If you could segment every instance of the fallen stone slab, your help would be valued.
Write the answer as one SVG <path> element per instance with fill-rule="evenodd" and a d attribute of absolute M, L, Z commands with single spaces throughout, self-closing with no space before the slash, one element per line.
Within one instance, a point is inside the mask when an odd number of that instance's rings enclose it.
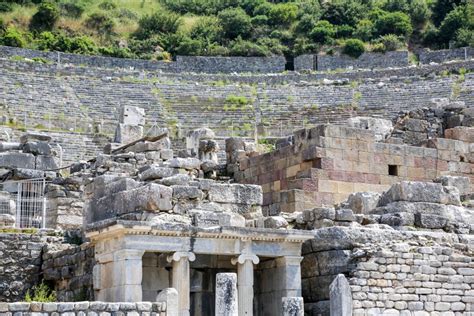
<path fill-rule="evenodd" d="M 193 225 L 199 227 L 214 227 L 219 226 L 223 227 L 227 226 L 238 227 L 245 227 L 246 221 L 244 217 L 238 214 L 234 213 L 213 212 L 197 210 L 193 209 L 188 212 L 193 218 Z"/>
<path fill-rule="evenodd" d="M 349 195 L 347 202 L 350 209 L 352 209 L 355 214 L 369 214 L 370 211 L 376 208 L 380 198 L 380 193 L 374 192 L 356 192 L 358 193 L 353 193 Z"/>
<path fill-rule="evenodd" d="M 51 150 L 52 148 L 50 144 L 42 141 L 32 142 L 26 142 L 28 143 L 23 144 L 22 148 L 23 152 L 27 153 L 31 153 L 35 155 L 47 155 L 47 156 L 51 155 Z"/>
<path fill-rule="evenodd" d="M 9 168 L 18 168 L 31 169 L 35 169 L 35 159 L 34 155 L 28 153 L 10 152 L 0 153 L 0 167 Z"/>
<path fill-rule="evenodd" d="M 453 205 L 461 205 L 459 192 L 456 188 L 443 186 L 439 183 L 403 181 L 392 185 L 390 189 L 384 193 L 383 193 L 379 202 L 379 206 L 383 206 L 393 202 L 401 201 L 418 202 L 426 202 Z"/>
<path fill-rule="evenodd" d="M 114 142 L 117 143 L 127 144 L 137 140 L 143 137 L 143 127 L 141 126 L 132 125 L 124 124 L 118 124 L 115 133 Z"/>
<path fill-rule="evenodd" d="M 172 209 L 171 199 L 172 197 L 172 188 L 158 184 L 152 183 L 132 190 L 124 191 L 114 194 L 114 200 L 113 209 L 117 211 L 117 214 L 123 214 L 136 211 L 166 211 Z"/>
<path fill-rule="evenodd" d="M 444 175 L 446 176 L 441 176 L 433 180 L 433 181 L 437 183 L 441 183 L 444 186 L 449 186 L 456 187 L 461 195 L 467 194 L 471 192 L 471 187 L 470 180 L 468 177 L 456 176 L 452 176 Z"/>
<path fill-rule="evenodd" d="M 176 175 L 164 178 L 158 182 L 161 184 L 168 186 L 177 185 L 186 185 L 191 181 L 191 177 L 186 174 L 176 174 Z"/>
<path fill-rule="evenodd" d="M 139 174 L 139 176 L 140 180 L 145 181 L 160 179 L 170 177 L 177 174 L 178 170 L 174 168 L 165 167 L 151 166 L 151 167 L 145 170 Z"/>
<path fill-rule="evenodd" d="M 23 144 L 24 144 L 31 141 L 37 141 L 50 142 L 52 139 L 53 138 L 49 135 L 42 133 L 28 132 L 20 137 L 20 143 Z"/>
<path fill-rule="evenodd" d="M 172 168 L 182 168 L 190 170 L 193 169 L 200 169 L 201 163 L 200 159 L 194 158 L 173 158 L 167 161 L 167 165 Z"/>
<path fill-rule="evenodd" d="M 202 200 L 204 197 L 204 193 L 196 187 L 195 186 L 181 185 L 174 185 L 170 187 L 173 189 L 173 199 L 193 199 Z"/>
<path fill-rule="evenodd" d="M 231 184 L 212 184 L 209 193 L 209 200 L 214 202 L 227 203 L 243 204 L 252 205 L 261 205 L 263 201 L 263 195 L 261 187 L 257 185 Z"/>
<path fill-rule="evenodd" d="M 44 156 L 40 155 L 35 157 L 35 168 L 39 170 L 53 170 L 58 169 L 58 166 L 55 160 L 52 156 Z"/>
<path fill-rule="evenodd" d="M 0 142 L 0 151 L 2 152 L 14 150 L 20 150 L 21 148 L 21 144 L 16 142 Z"/>
<path fill-rule="evenodd" d="M 36 179 L 43 178 L 44 176 L 44 171 L 40 170 L 33 169 L 17 168 L 13 170 L 13 179 L 16 180 L 32 179 Z"/>

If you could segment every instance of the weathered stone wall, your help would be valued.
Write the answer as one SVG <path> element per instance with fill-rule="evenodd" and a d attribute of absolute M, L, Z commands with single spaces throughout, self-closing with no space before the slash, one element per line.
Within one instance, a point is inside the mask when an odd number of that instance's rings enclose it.
<path fill-rule="evenodd" d="M 263 195 L 263 214 L 268 215 L 276 215 L 280 212 L 296 212 L 315 206 L 330 205 L 344 201 L 350 193 L 361 191 L 371 191 L 380 192 L 389 188 L 391 184 L 404 180 L 429 181 L 441 175 L 457 175 L 473 178 L 471 172 L 473 164 L 468 143 L 457 140 L 440 138 L 427 141 L 424 147 L 376 142 L 374 131 L 331 125 L 321 125 L 314 128 L 296 131 L 293 144 L 262 155 L 247 157 L 243 148 L 229 146 L 227 150 L 231 165 L 229 171 L 233 172 L 236 182 L 262 185 Z"/>
<path fill-rule="evenodd" d="M 42 262 L 43 247 L 49 243 L 60 242 L 61 239 L 57 237 L 50 237 L 43 233 L 32 233 L 26 229 L 24 233 L 10 232 L 14 230 L 6 230 L 3 233 L 0 229 L 0 301 L 7 302 L 23 300 L 26 291 L 34 286 L 39 282 Z"/>
<path fill-rule="evenodd" d="M 434 232 L 419 232 L 397 231 L 390 229 L 377 229 L 332 227 L 320 229 L 315 234 L 315 239 L 306 243 L 303 249 L 304 258 L 302 264 L 303 292 L 306 312 L 310 315 L 329 315 L 329 285 L 338 273 L 343 273 L 348 277 L 351 287 L 354 315 L 399 315 L 417 312 L 421 315 L 438 315 L 443 312 L 450 312 L 457 315 L 470 315 L 474 310 L 474 293 L 472 289 L 474 273 L 472 246 L 472 235 L 462 235 Z"/>
<path fill-rule="evenodd" d="M 355 58 L 345 55 L 334 56 L 326 55 L 316 55 L 317 65 L 317 71 L 324 71 L 338 69 L 351 68 L 355 69 L 362 68 L 370 68 L 368 69 L 377 68 L 400 67 L 407 67 L 409 64 L 408 55 L 408 51 L 392 51 L 394 52 L 380 53 L 364 53 L 357 58 Z"/>
<path fill-rule="evenodd" d="M 309 70 L 316 70 L 316 56 L 318 55 L 310 54 L 304 54 L 306 55 L 301 55 L 294 58 L 294 70 L 296 71 Z"/>
<path fill-rule="evenodd" d="M 453 60 L 466 60 L 474 58 L 474 47 L 463 47 L 463 48 L 432 51 L 428 50 L 423 50 L 419 52 L 419 59 L 420 63 L 424 64 L 428 64 L 433 62 L 436 63 L 440 63 Z"/>
<path fill-rule="evenodd" d="M 176 315 L 178 311 L 167 306 L 166 302 L 157 302 L 115 303 L 111 303 L 96 301 L 83 301 L 74 303 L 41 303 L 37 302 L 27 303 L 23 302 L 15 303 L 0 303 L 0 314 L 3 316 L 25 316 L 37 313 L 45 316 L 64 315 L 106 315 L 147 315 L 152 314 L 157 316 Z"/>
<path fill-rule="evenodd" d="M 181 72 L 192 72 L 215 73 L 249 72 L 260 73 L 276 73 L 283 72 L 285 69 L 286 60 L 283 56 L 269 57 L 215 57 L 193 56 L 176 56 L 177 69 Z"/>
<path fill-rule="evenodd" d="M 92 271 L 95 263 L 94 252 L 94 247 L 87 242 L 79 246 L 71 245 L 66 249 L 57 251 L 46 251 L 43 255 L 43 261 L 42 265 L 43 279 L 53 285 L 56 295 L 58 301 L 75 301 L 94 300 L 94 295 L 92 283 Z"/>

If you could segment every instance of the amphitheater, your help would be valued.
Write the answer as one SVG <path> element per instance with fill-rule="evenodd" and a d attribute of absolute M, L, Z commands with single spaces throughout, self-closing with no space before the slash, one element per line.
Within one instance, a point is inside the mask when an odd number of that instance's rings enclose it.
<path fill-rule="evenodd" d="M 272 315 L 297 316 L 308 315 L 474 315 L 474 146 L 474 48 L 418 52 L 414 64 L 406 51 L 381 54 L 364 53 L 359 59 L 330 56 L 302 55 L 289 62 L 282 57 L 177 57 L 175 62 L 142 61 L 36 51 L 0 46 L 0 316 L 39 316 Z M 55 294 L 47 300 L 36 295 L 45 286 Z"/>

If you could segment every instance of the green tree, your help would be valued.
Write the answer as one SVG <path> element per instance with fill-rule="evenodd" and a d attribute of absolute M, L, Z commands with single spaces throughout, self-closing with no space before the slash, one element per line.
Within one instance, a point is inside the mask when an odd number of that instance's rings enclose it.
<path fill-rule="evenodd" d="M 402 12 L 391 12 L 381 16 L 380 18 L 376 20 L 374 25 L 375 31 L 377 35 L 383 35 L 392 34 L 399 35 L 407 37 L 410 36 L 413 30 L 409 16 Z"/>
<path fill-rule="evenodd" d="M 333 39 L 335 34 L 335 30 L 334 25 L 333 26 L 330 22 L 323 20 L 317 22 L 315 27 L 311 32 L 311 36 L 315 42 L 322 44 L 327 44 L 331 43 Z"/>
<path fill-rule="evenodd" d="M 49 2 L 43 2 L 39 7 L 37 12 L 33 16 L 31 21 L 30 26 L 33 30 L 52 30 L 60 15 L 60 12 L 58 8 L 55 3 Z"/>
<path fill-rule="evenodd" d="M 239 36 L 243 38 L 249 38 L 252 26 L 251 19 L 242 8 L 229 8 L 222 11 L 218 14 L 218 17 L 222 26 L 225 36 L 229 39 L 234 39 Z"/>
<path fill-rule="evenodd" d="M 149 38 L 154 35 L 158 34 L 169 33 L 175 33 L 178 29 L 182 22 L 181 17 L 177 14 L 171 12 L 163 11 L 158 11 L 151 15 L 146 15 L 139 20 L 138 30 L 134 33 L 134 37 L 141 39 L 145 39 Z"/>
<path fill-rule="evenodd" d="M 446 15 L 439 28 L 439 34 L 438 38 L 440 42 L 446 46 L 450 43 L 448 42 L 456 38 L 458 31 L 462 29 L 474 31 L 474 16 L 473 7 L 466 5 L 457 7 Z"/>
<path fill-rule="evenodd" d="M 23 35 L 19 30 L 12 26 L 9 26 L 5 31 L 3 35 L 0 39 L 0 41 L 3 45 L 15 47 L 19 47 L 21 48 L 26 46 L 26 41 Z"/>
<path fill-rule="evenodd" d="M 373 36 L 374 30 L 374 26 L 373 22 L 367 19 L 362 19 L 364 20 L 361 20 L 357 23 L 356 28 L 354 32 L 354 36 L 364 41 L 369 41 Z"/>
<path fill-rule="evenodd" d="M 115 22 L 114 21 L 110 16 L 103 12 L 95 12 L 90 15 L 85 21 L 86 28 L 87 27 L 93 30 L 94 30 L 100 34 L 111 35 L 115 26 Z"/>
<path fill-rule="evenodd" d="M 432 7 L 432 18 L 434 25 L 438 27 L 445 18 L 447 14 L 457 6 L 458 6 L 463 3 L 464 0 L 435 0 Z"/>
<path fill-rule="evenodd" d="M 357 39 L 349 39 L 345 41 L 343 48 L 342 53 L 352 57 L 357 58 L 363 53 L 365 52 L 365 48 L 364 44 L 361 40 Z"/>
<path fill-rule="evenodd" d="M 324 12 L 321 19 L 328 21 L 334 25 L 355 25 L 357 21 L 363 18 L 366 14 L 369 8 L 356 0 L 334 0 L 330 1 L 324 2 L 323 8 Z"/>
<path fill-rule="evenodd" d="M 270 22 L 274 25 L 288 25 L 295 21 L 297 14 L 298 8 L 295 4 L 291 3 L 280 3 L 273 6 L 270 10 L 268 14 Z"/>

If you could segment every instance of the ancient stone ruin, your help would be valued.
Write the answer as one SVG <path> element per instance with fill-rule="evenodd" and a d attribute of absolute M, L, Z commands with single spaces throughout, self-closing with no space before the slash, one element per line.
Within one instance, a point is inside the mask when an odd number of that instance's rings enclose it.
<path fill-rule="evenodd" d="M 0 102 L 5 95 L 5 125 L 0 128 L 0 316 L 163 315 L 282 315 L 286 316 L 321 315 L 412 315 L 474 315 L 474 121 L 473 76 L 461 64 L 472 70 L 473 60 L 435 65 L 338 73 L 268 74 L 268 85 L 240 86 L 236 83 L 264 79 L 263 74 L 227 75 L 232 84 L 203 82 L 221 75 L 178 72 L 161 74 L 171 82 L 152 82 L 154 89 L 168 85 L 170 89 L 155 106 L 145 79 L 119 83 L 118 77 L 126 70 L 103 68 L 101 94 L 88 88 L 97 68 L 82 68 L 72 65 L 57 70 L 79 85 L 56 87 L 65 102 L 105 102 L 87 110 L 72 106 L 71 115 L 78 115 L 76 129 L 61 129 L 63 121 L 54 122 L 57 130 L 19 127 L 20 112 L 11 93 L 0 90 Z M 0 81 L 30 82 L 30 90 L 45 84 L 43 78 L 50 70 L 48 65 L 36 67 L 0 58 L 6 66 Z M 283 107 L 293 93 L 301 104 L 319 94 L 320 101 L 336 103 L 347 97 L 339 92 L 351 93 L 352 111 L 335 107 L 313 112 L 309 108 Z M 224 92 L 228 94 L 220 110 L 199 111 L 205 96 Z M 437 70 L 458 69 L 457 78 L 438 76 Z M 184 97 L 192 88 L 203 94 L 191 102 Z M 87 121 L 89 115 L 102 118 L 77 131 L 77 126 Z M 248 89 L 248 100 L 228 93 Z M 56 94 L 43 92 L 53 105 L 61 98 Z M 117 110 L 111 110 L 111 91 L 116 91 Z M 442 88 L 454 81 L 456 85 L 447 96 Z M 355 88 L 372 97 L 353 96 Z M 202 87 L 186 80 L 200 77 Z M 265 109 L 265 104 L 275 101 L 273 109 Z M 407 103 L 395 109 L 394 102 Z M 89 79 L 78 75 L 90 72 Z"/>

